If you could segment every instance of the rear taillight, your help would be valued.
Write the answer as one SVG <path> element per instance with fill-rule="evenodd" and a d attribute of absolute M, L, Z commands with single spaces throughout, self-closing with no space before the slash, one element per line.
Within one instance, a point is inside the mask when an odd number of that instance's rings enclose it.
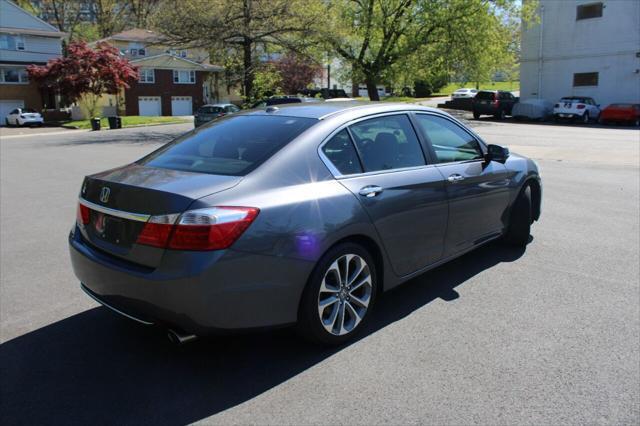
<path fill-rule="evenodd" d="M 494 96 L 493 104 L 494 106 L 498 106 L 500 102 L 498 98 L 498 96 L 496 93 Z"/>
<path fill-rule="evenodd" d="M 583 104 L 578 104 L 577 107 L 577 109 L 584 109 L 585 107 L 585 105 Z"/>
<path fill-rule="evenodd" d="M 203 209 L 193 210 L 183 213 L 178 220 L 178 215 L 154 216 L 147 222 L 138 237 L 137 243 L 157 247 L 184 250 L 215 250 L 228 248 L 237 240 L 253 221 L 259 213 L 259 209 L 244 207 L 213 207 Z"/>
<path fill-rule="evenodd" d="M 85 225 L 89 223 L 90 219 L 90 211 L 88 207 L 80 203 L 78 203 L 77 214 L 77 223 Z"/>

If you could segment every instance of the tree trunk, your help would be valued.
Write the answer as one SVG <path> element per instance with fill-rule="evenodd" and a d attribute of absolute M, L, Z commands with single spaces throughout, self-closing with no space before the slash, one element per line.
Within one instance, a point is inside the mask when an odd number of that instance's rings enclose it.
<path fill-rule="evenodd" d="M 352 97 L 359 97 L 359 83 L 358 79 L 354 78 L 352 80 L 352 94 L 351 92 Z"/>
<path fill-rule="evenodd" d="M 252 99 L 253 95 L 253 83 L 254 75 L 252 59 L 252 46 L 250 40 L 245 38 L 245 42 L 243 44 L 243 65 L 244 71 L 243 78 L 244 94 L 246 99 L 248 100 Z"/>
<path fill-rule="evenodd" d="M 373 75 L 366 75 L 366 84 L 369 97 L 370 101 L 379 101 L 380 99 L 378 93 L 375 76 Z"/>

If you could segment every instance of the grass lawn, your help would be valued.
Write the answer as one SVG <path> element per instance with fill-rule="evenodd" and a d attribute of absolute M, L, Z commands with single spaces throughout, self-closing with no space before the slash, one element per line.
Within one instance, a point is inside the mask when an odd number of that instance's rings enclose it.
<path fill-rule="evenodd" d="M 480 90 L 496 90 L 515 91 L 519 91 L 519 81 L 515 81 L 511 82 L 489 82 L 480 84 Z M 475 83 L 466 83 L 466 84 L 458 82 L 456 83 L 450 83 L 441 89 L 438 94 L 431 95 L 433 96 L 449 96 L 456 90 L 460 88 L 475 88 Z"/>
<path fill-rule="evenodd" d="M 190 121 L 181 117 L 162 116 L 122 116 L 122 126 L 126 127 L 146 125 L 182 123 Z M 82 129 L 90 129 L 91 125 L 89 120 L 79 120 L 77 121 L 71 121 L 64 124 L 65 127 L 76 127 Z M 108 118 L 101 118 L 101 128 L 109 128 Z"/>

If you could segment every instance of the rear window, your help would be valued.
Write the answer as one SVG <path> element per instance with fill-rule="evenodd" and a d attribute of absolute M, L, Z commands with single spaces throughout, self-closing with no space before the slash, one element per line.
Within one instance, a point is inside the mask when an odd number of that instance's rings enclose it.
<path fill-rule="evenodd" d="M 239 176 L 245 175 L 257 167 L 305 130 L 318 122 L 315 119 L 277 116 L 232 116 L 215 122 L 212 124 L 188 133 L 138 161 L 138 164 L 154 167 L 191 172 Z"/>
<path fill-rule="evenodd" d="M 216 106 L 205 106 L 200 108 L 199 108 L 197 112 L 203 114 L 213 114 L 217 113 L 224 112 L 222 107 Z"/>
<path fill-rule="evenodd" d="M 30 108 L 26 108 L 22 109 L 22 112 L 25 113 L 36 113 L 36 111 L 34 109 Z"/>
<path fill-rule="evenodd" d="M 494 98 L 495 93 L 493 92 L 481 91 L 477 93 L 476 98 L 476 99 L 487 100 L 493 100 Z"/>

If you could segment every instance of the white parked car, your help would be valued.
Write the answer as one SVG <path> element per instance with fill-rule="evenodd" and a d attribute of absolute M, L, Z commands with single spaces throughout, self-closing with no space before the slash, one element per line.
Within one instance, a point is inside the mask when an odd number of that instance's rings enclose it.
<path fill-rule="evenodd" d="M 545 120 L 552 116 L 554 107 L 551 102 L 541 99 L 529 99 L 525 100 L 522 100 L 512 106 L 512 116 L 517 119 L 540 120 Z"/>
<path fill-rule="evenodd" d="M 452 93 L 452 99 L 461 98 L 474 98 L 479 90 L 468 88 L 461 88 Z"/>
<path fill-rule="evenodd" d="M 593 98 L 587 97 L 574 96 L 570 97 L 563 97 L 554 105 L 553 114 L 555 120 L 565 119 L 578 120 L 585 124 L 592 120 L 597 120 L 600 114 L 600 110 L 599 105 L 595 102 Z"/>
<path fill-rule="evenodd" d="M 19 126 L 30 125 L 42 125 L 44 120 L 41 114 L 30 108 L 16 108 L 9 113 L 5 118 L 5 122 L 7 126 L 15 125 Z"/>

